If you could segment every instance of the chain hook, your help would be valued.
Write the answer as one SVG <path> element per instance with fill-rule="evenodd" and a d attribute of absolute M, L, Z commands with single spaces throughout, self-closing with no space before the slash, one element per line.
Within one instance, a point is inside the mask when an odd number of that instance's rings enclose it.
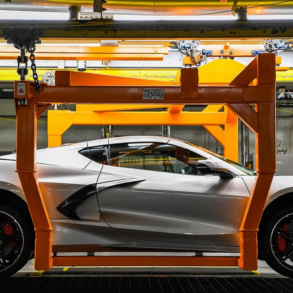
<path fill-rule="evenodd" d="M 36 93 L 38 93 L 41 86 L 38 79 L 38 75 L 36 71 L 37 68 L 35 62 L 35 54 L 34 56 L 35 47 L 34 45 L 30 45 L 28 48 L 29 54 L 30 52 L 31 69 L 33 73 L 33 77 L 35 84 L 35 89 Z"/>

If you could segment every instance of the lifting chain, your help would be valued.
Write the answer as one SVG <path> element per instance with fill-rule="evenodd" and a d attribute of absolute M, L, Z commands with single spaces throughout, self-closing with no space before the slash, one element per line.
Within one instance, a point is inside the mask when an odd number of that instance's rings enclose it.
<path fill-rule="evenodd" d="M 33 73 L 33 77 L 35 84 L 35 90 L 37 94 L 38 92 L 41 87 L 41 86 L 38 79 L 38 75 L 36 71 L 35 57 L 34 53 L 35 49 L 33 46 L 31 46 L 28 48 L 29 54 L 30 52 L 31 69 Z"/>
<path fill-rule="evenodd" d="M 199 63 L 202 63 L 206 61 L 207 59 L 207 55 L 203 53 L 205 50 L 204 48 L 203 50 L 201 50 L 198 57 Z"/>
<path fill-rule="evenodd" d="M 18 59 L 18 72 L 21 76 L 21 80 L 25 80 L 25 75 L 27 75 L 27 61 L 25 49 L 30 53 L 31 67 L 35 84 L 35 89 L 37 94 L 41 86 L 39 82 L 38 77 L 36 70 L 35 57 L 34 53 L 36 44 L 40 44 L 41 42 L 40 38 L 43 34 L 37 24 L 33 23 L 29 23 L 25 26 L 21 26 L 16 23 L 9 23 L 3 30 L 3 32 L 8 44 L 13 44 L 17 49 L 21 50 L 21 55 Z M 19 64 L 23 62 L 25 64 Z"/>
<path fill-rule="evenodd" d="M 191 61 L 194 63 L 196 63 L 195 55 L 196 53 L 196 48 L 192 45 L 194 44 L 189 43 L 188 45 L 190 46 L 186 51 L 187 56 L 190 56 Z"/>
<path fill-rule="evenodd" d="M 195 47 L 192 43 L 188 43 L 189 47 L 186 51 L 187 56 L 189 56 L 191 60 L 195 65 L 197 67 L 198 67 L 204 62 L 208 59 L 207 58 L 206 54 L 202 53 L 205 51 L 204 49 L 199 51 L 196 46 Z M 197 52 L 199 52 L 198 56 L 198 60 L 197 62 L 195 57 Z"/>

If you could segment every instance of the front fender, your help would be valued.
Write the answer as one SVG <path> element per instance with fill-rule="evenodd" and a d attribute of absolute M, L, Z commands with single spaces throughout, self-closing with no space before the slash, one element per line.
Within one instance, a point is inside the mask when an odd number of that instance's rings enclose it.
<path fill-rule="evenodd" d="M 275 176 L 271 185 L 268 198 L 266 203 L 266 207 L 272 202 L 281 196 L 286 194 L 293 193 L 293 181 L 293 176 Z M 256 177 L 254 176 L 243 176 L 242 178 L 246 184 L 249 191 L 249 193 L 251 193 Z"/>

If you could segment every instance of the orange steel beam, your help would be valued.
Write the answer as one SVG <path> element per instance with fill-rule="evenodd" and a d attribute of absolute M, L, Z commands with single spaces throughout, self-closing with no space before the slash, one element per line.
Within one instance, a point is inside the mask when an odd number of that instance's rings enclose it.
<path fill-rule="evenodd" d="M 92 256 L 86 257 L 73 256 L 69 257 L 53 257 L 53 262 L 54 266 L 64 266 L 65 264 L 68 266 L 125 266 L 126 263 L 128 267 L 129 266 L 195 266 L 238 266 L 238 258 L 234 257 L 208 257 L 166 256 L 99 256 L 96 257 Z"/>
<path fill-rule="evenodd" d="M 89 112 L 104 112 L 119 111 L 136 110 L 161 108 L 165 108 L 172 107 L 169 105 L 140 105 L 120 104 L 102 104 L 104 105 L 98 104 L 77 104 L 76 107 L 76 111 Z"/>
<path fill-rule="evenodd" d="M 207 124 L 203 125 L 206 130 L 223 146 L 224 150 L 224 157 L 232 160 L 238 162 L 239 153 L 238 146 L 238 118 L 226 105 L 223 109 L 227 116 L 227 121 L 226 121 L 224 129 L 220 127 L 220 123 L 217 125 L 209 125 Z M 223 105 L 210 105 L 204 109 L 202 113 L 211 112 L 216 112 L 220 111 L 223 107 Z M 245 105 L 240 104 L 240 108 Z"/>
<path fill-rule="evenodd" d="M 210 125 L 226 125 L 227 119 L 227 113 L 213 112 L 170 112 L 172 111 L 164 112 L 114 112 L 78 111 L 60 110 L 56 111 L 52 110 L 48 112 L 48 147 L 54 147 L 62 145 L 62 134 L 72 125 L 203 125 L 201 124 Z M 238 150 L 237 152 L 237 158 L 231 154 L 236 152 L 227 153 L 229 158 L 238 160 Z M 183 105 L 175 105 L 173 111 L 182 109 Z M 236 139 L 238 144 L 237 134 L 236 132 Z M 136 109 L 139 107 L 136 104 Z"/>
<path fill-rule="evenodd" d="M 29 100 L 27 106 L 17 107 L 17 132 L 22 134 L 17 136 L 17 148 L 18 152 L 16 162 L 16 169 L 18 173 L 23 190 L 24 190 L 29 210 L 30 211 L 35 229 L 35 255 L 38 255 L 38 261 L 41 262 L 41 267 L 48 269 L 53 265 L 52 254 L 50 253 L 52 249 L 52 228 L 48 213 L 39 188 L 37 176 L 37 171 L 35 163 L 36 135 L 37 128 L 36 125 L 37 118 L 42 111 L 38 109 L 38 105 Z"/>
<path fill-rule="evenodd" d="M 169 113 L 181 113 L 184 107 L 184 105 L 172 105 L 174 106 L 169 106 L 168 109 Z"/>
<path fill-rule="evenodd" d="M 68 257 L 56 258 L 52 262 L 51 226 L 38 184 L 35 166 L 36 118 L 48 103 L 90 103 L 113 104 L 117 103 L 142 104 L 172 104 L 176 105 L 189 104 L 236 104 L 254 104 L 257 117 L 256 140 L 256 168 L 257 174 L 253 189 L 250 195 L 240 229 L 240 257 L 237 265 L 244 270 L 257 270 L 257 235 L 258 227 L 268 195 L 269 190 L 276 168 L 275 97 L 275 89 L 276 75 L 274 54 L 259 54 L 255 60 L 257 70 L 256 85 L 246 85 L 242 83 L 243 73 L 239 73 L 240 79 L 235 78 L 232 86 L 198 86 L 198 69 L 182 69 L 180 86 L 71 86 L 67 84 L 56 86 L 48 86 L 43 84 L 39 93 L 35 92 L 33 83 L 20 81 L 15 82 L 15 94 L 17 113 L 17 169 L 33 220 L 36 228 L 35 265 L 36 269 L 41 270 L 49 269 L 53 264 L 65 265 L 69 264 L 74 265 L 98 265 L 91 257 Z M 143 89 L 158 88 L 163 90 L 164 96 L 162 100 L 143 100 Z M 160 260 L 160 265 L 171 264 L 189 265 L 190 261 L 183 257 L 180 261 L 171 262 Z M 220 259 L 210 258 L 209 266 L 227 265 L 227 259 Z M 123 265 L 134 264 L 134 257 L 123 257 Z M 246 117 L 243 110 L 241 119 L 249 125 L 251 121 L 250 115 Z M 193 265 L 208 264 L 200 258 Z M 149 257 L 149 264 L 157 264 L 154 257 Z M 24 93 L 18 93 L 18 87 L 25 87 Z M 36 109 L 43 105 L 42 110 Z M 254 75 L 245 80 L 249 81 Z M 240 85 L 234 81 L 239 80 Z"/>
<path fill-rule="evenodd" d="M 169 46 L 151 47 L 146 47 L 148 46 L 143 47 L 127 46 L 91 46 L 93 47 L 87 46 L 46 46 L 42 45 L 37 47 L 35 52 L 39 54 L 44 53 L 54 53 L 65 54 L 69 53 L 80 54 L 135 54 L 161 54 L 168 55 Z M 0 45 L 0 53 L 9 53 L 18 56 L 19 50 L 12 45 Z"/>
<path fill-rule="evenodd" d="M 188 105 L 192 105 L 196 103 L 205 105 L 213 103 L 222 104 L 227 104 L 231 103 L 236 104 L 249 103 L 251 104 L 265 100 L 267 96 L 271 96 L 276 90 L 268 87 L 264 88 L 248 86 L 246 87 L 232 87 L 222 86 L 204 87 L 194 88 L 198 89 L 198 93 L 194 92 L 195 97 L 181 96 L 181 91 L 185 86 L 157 86 L 129 86 L 125 87 L 121 86 L 99 86 L 101 87 L 93 86 L 78 86 L 62 85 L 55 87 L 43 84 L 39 94 L 32 93 L 32 99 L 35 103 L 70 104 L 94 103 L 107 104 L 119 104 L 123 101 L 130 104 L 163 104 L 175 104 L 179 105 L 183 104 Z M 164 100 L 143 100 L 142 98 L 144 89 L 160 89 L 164 87 Z M 200 99 L 196 98 L 197 93 L 200 97 Z M 97 96 L 97 90 L 99 94 Z"/>
<path fill-rule="evenodd" d="M 64 54 L 56 53 L 38 53 L 37 58 L 39 60 L 81 60 L 85 61 L 94 60 L 99 60 L 122 61 L 126 61 L 124 60 L 135 61 L 139 60 L 146 61 L 161 61 L 165 58 L 163 54 L 109 54 L 98 54 L 90 53 L 92 54 L 78 53 L 68 53 Z M 0 53 L 0 59 L 5 60 L 15 60 L 19 54 L 15 53 Z"/>
<path fill-rule="evenodd" d="M 250 84 L 257 76 L 257 64 L 258 66 L 257 60 L 259 59 L 255 58 L 239 75 L 237 75 L 233 81 L 231 81 L 229 85 L 241 85 L 245 86 Z"/>
<path fill-rule="evenodd" d="M 174 113 L 166 112 L 94 112 L 79 112 L 64 110 L 55 111 L 53 110 L 48 114 L 55 117 L 52 119 L 56 119 L 56 123 L 64 122 L 65 124 L 72 125 L 204 125 L 224 125 L 227 120 L 227 113 L 223 112 L 224 113 L 217 112 L 213 113 L 191 112 Z M 57 119 L 59 115 L 61 119 Z"/>
<path fill-rule="evenodd" d="M 229 104 L 229 106 L 228 107 L 237 115 L 243 119 L 246 118 L 245 120 L 250 122 L 246 123 L 246 122 L 244 123 L 254 132 L 258 131 L 257 130 L 257 113 L 252 109 L 250 105 L 246 104 L 246 105 L 233 104 Z"/>
<path fill-rule="evenodd" d="M 56 86 L 68 85 L 73 86 L 123 86 L 125 89 L 125 86 L 132 86 L 139 85 L 143 86 L 152 85 L 164 86 L 171 85 L 179 85 L 179 82 L 170 82 L 154 80 L 133 78 L 99 74 L 87 73 L 72 71 L 56 71 L 55 74 L 56 83 L 55 81 Z"/>

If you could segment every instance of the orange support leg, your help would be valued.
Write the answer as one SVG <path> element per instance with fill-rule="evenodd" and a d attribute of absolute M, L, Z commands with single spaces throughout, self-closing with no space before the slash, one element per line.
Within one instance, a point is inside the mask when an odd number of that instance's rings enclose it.
<path fill-rule="evenodd" d="M 261 54 L 256 60 L 258 64 L 258 82 L 260 86 L 272 89 L 272 94 L 263 102 L 256 103 L 256 110 L 258 119 L 256 137 L 256 170 L 258 174 L 246 209 L 240 230 L 240 258 L 238 264 L 243 270 L 253 270 L 257 268 L 258 252 L 257 231 L 263 212 L 276 168 L 276 115 L 275 92 L 275 82 L 276 78 L 275 73 L 275 56 L 272 54 Z M 251 120 L 251 115 L 247 115 L 247 124 Z"/>
<path fill-rule="evenodd" d="M 35 161 L 36 137 L 36 122 L 37 118 L 36 105 L 27 98 L 27 105 L 21 106 L 17 106 L 17 153 L 16 168 L 24 191 L 31 216 L 34 224 L 36 233 L 35 244 L 35 266 L 36 270 L 48 270 L 53 266 L 52 255 L 52 228 L 44 202 L 38 184 Z"/>

